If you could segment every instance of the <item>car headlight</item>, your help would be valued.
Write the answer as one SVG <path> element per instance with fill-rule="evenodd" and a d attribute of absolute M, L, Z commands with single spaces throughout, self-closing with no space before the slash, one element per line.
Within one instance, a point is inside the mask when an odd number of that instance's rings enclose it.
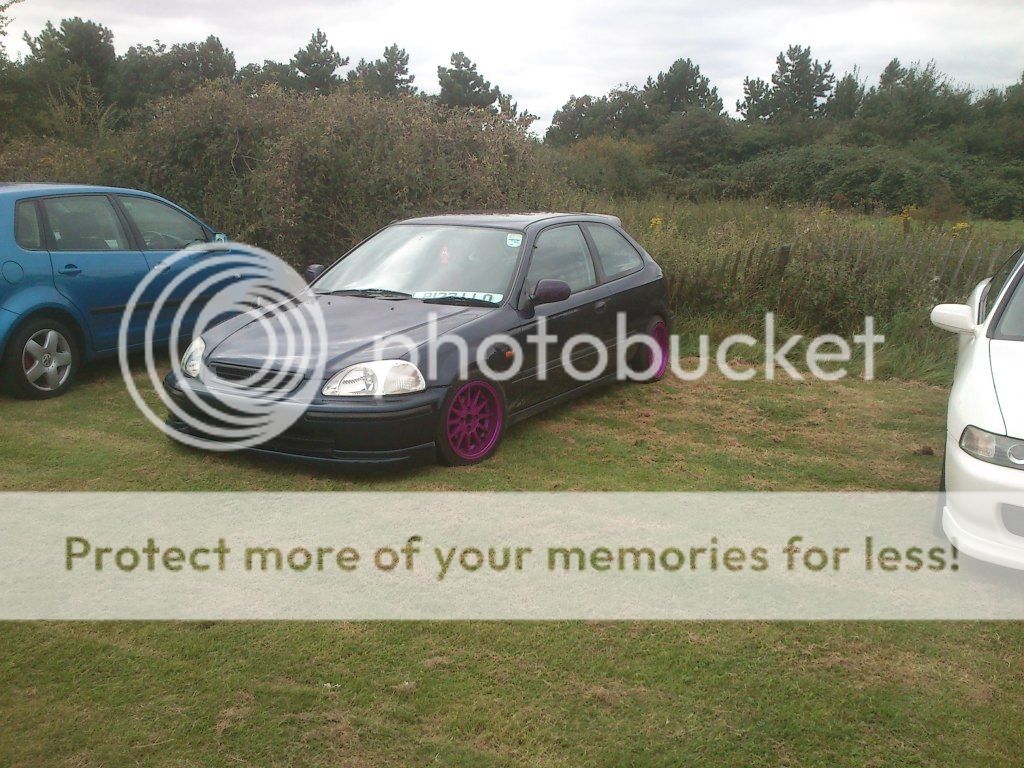
<path fill-rule="evenodd" d="M 425 390 L 425 381 L 418 368 L 410 362 L 398 360 L 383 360 L 358 364 L 348 367 L 334 376 L 323 386 L 322 393 L 326 396 L 377 396 L 410 393 Z"/>
<path fill-rule="evenodd" d="M 188 347 L 182 357 L 181 362 L 181 370 L 187 376 L 194 378 L 198 376 L 201 368 L 203 355 L 205 351 L 205 343 L 201 337 L 196 337 Z"/>
<path fill-rule="evenodd" d="M 983 461 L 1011 468 L 1024 470 L 1024 439 L 1009 437 L 988 432 L 969 424 L 965 429 L 960 439 L 960 447 L 970 455 Z"/>

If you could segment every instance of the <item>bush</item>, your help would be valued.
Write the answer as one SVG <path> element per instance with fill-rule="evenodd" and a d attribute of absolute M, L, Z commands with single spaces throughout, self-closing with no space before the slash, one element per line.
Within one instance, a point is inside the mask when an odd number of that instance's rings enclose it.
<path fill-rule="evenodd" d="M 25 138 L 0 142 L 0 179 L 8 181 L 57 181 L 87 184 L 108 183 L 112 177 L 111 166 L 113 162 L 112 150 L 104 146 L 81 147 L 56 139 Z"/>
<path fill-rule="evenodd" d="M 298 125 L 269 145 L 267 159 L 254 171 L 254 185 L 263 207 L 259 212 L 266 240 L 277 251 L 290 255 L 301 253 L 306 260 L 329 260 L 370 232 L 396 218 L 446 211 L 538 207 L 546 184 L 538 171 L 536 146 L 508 123 L 494 116 L 448 110 L 429 102 L 410 99 L 379 100 L 363 94 L 335 95 L 314 101 Z"/>
<path fill-rule="evenodd" d="M 653 167 L 652 160 L 653 151 L 650 146 L 635 141 L 604 136 L 585 138 L 571 146 L 564 155 L 564 169 L 566 177 L 576 186 L 587 191 L 629 197 L 638 197 L 648 194 L 662 182 L 664 176 Z"/>
<path fill-rule="evenodd" d="M 491 114 L 448 110 L 424 99 L 381 99 L 368 94 L 339 91 L 326 96 L 288 93 L 271 86 L 253 96 L 240 87 L 221 83 L 157 103 L 150 120 L 127 135 L 126 169 L 136 186 L 153 190 L 199 213 L 234 237 L 265 247 L 297 264 L 332 260 L 358 241 L 393 219 L 438 211 L 537 206 L 551 196 L 538 145 L 510 122 Z"/>
<path fill-rule="evenodd" d="M 1024 213 L 1024 192 L 1020 183 L 1012 178 L 1024 173 L 985 161 L 926 146 L 902 148 L 883 147 L 863 148 L 824 144 L 817 144 L 762 155 L 735 166 L 716 166 L 703 176 L 687 180 L 680 190 L 685 194 L 694 189 L 711 189 L 714 197 L 744 197 L 763 196 L 774 202 L 829 203 L 836 198 L 851 206 L 867 211 L 880 207 L 891 212 L 898 212 L 909 206 L 928 206 L 937 197 L 946 197 L 945 206 L 951 211 L 961 204 L 977 216 L 1001 219 L 1017 217 Z"/>

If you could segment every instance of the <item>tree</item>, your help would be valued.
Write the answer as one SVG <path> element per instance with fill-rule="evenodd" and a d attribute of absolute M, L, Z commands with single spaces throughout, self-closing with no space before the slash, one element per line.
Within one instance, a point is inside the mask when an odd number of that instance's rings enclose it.
<path fill-rule="evenodd" d="M 329 44 L 326 35 L 318 28 L 311 37 L 310 41 L 304 48 L 299 50 L 291 60 L 291 65 L 298 75 L 297 82 L 302 89 L 321 93 L 329 92 L 340 80 L 335 73 L 337 69 L 348 64 L 350 58 L 342 56 Z"/>
<path fill-rule="evenodd" d="M 683 114 L 674 115 L 658 129 L 654 136 L 655 159 L 668 170 L 677 175 L 702 171 L 714 165 L 733 160 L 736 147 L 736 122 L 717 111 L 695 108 Z"/>
<path fill-rule="evenodd" d="M 14 100 L 14 95 L 10 92 L 11 88 L 9 73 L 12 68 L 7 59 L 4 41 L 6 34 L 6 28 L 10 22 L 8 14 L 9 9 L 20 0 L 0 0 L 0 134 L 5 133 L 9 130 L 13 122 L 12 115 L 7 113 Z"/>
<path fill-rule="evenodd" d="M 772 93 L 769 84 L 760 78 L 752 78 L 746 77 L 743 82 L 744 96 L 743 101 L 737 101 L 737 111 L 747 120 L 751 122 L 763 121 L 769 118 L 772 114 L 773 107 L 772 102 Z"/>
<path fill-rule="evenodd" d="M 40 34 L 34 37 L 26 33 L 23 38 L 31 51 L 25 66 L 37 66 L 45 68 L 50 76 L 50 82 L 55 85 L 69 84 L 83 79 L 106 96 L 116 58 L 111 30 L 94 22 L 75 17 L 61 21 L 59 28 L 48 22 Z"/>
<path fill-rule="evenodd" d="M 236 71 L 236 62 L 233 52 L 225 48 L 219 39 L 211 34 L 203 42 L 172 45 L 170 56 L 173 66 L 174 89 L 178 92 L 188 91 L 205 81 L 232 77 Z"/>
<path fill-rule="evenodd" d="M 587 136 L 592 135 L 591 126 L 593 122 L 591 118 L 594 104 L 593 96 L 586 95 L 579 97 L 572 95 L 561 108 L 555 111 L 550 125 L 545 135 L 545 142 L 557 146 L 566 146 L 574 143 Z"/>
<path fill-rule="evenodd" d="M 408 73 L 409 54 L 395 43 L 385 49 L 382 59 L 371 61 L 361 59 L 354 69 L 349 71 L 347 78 L 350 83 L 370 92 L 383 96 L 393 96 L 403 94 L 414 95 L 418 89 L 412 85 L 416 77 Z"/>
<path fill-rule="evenodd" d="M 879 90 L 886 91 L 891 91 L 901 83 L 907 75 L 907 70 L 901 64 L 898 58 L 893 58 L 887 65 L 881 74 L 879 82 Z"/>
<path fill-rule="evenodd" d="M 254 63 L 247 64 L 237 71 L 234 79 L 238 82 L 244 84 L 251 94 L 263 88 L 271 84 L 286 88 L 299 88 L 297 73 L 290 64 L 265 59 L 262 65 Z"/>
<path fill-rule="evenodd" d="M 787 51 L 778 55 L 776 62 L 777 68 L 771 79 L 772 83 L 773 118 L 786 120 L 811 118 L 820 114 L 822 105 L 828 98 L 835 83 L 835 77 L 831 73 L 831 62 L 822 64 L 817 60 L 812 60 L 810 47 L 788 46 Z"/>
<path fill-rule="evenodd" d="M 500 92 L 478 72 L 477 67 L 463 52 L 452 53 L 450 61 L 451 67 L 438 67 L 438 76 L 440 87 L 439 102 L 450 107 L 473 108 L 489 108 L 494 104 Z"/>
<path fill-rule="evenodd" d="M 838 121 L 846 121 L 854 118 L 862 105 L 865 95 L 865 88 L 859 77 L 859 70 L 855 67 L 853 71 L 844 75 L 837 83 L 833 92 L 825 106 L 825 112 L 827 116 Z"/>
<path fill-rule="evenodd" d="M 3 40 L 6 35 L 6 28 L 10 22 L 8 12 L 10 8 L 22 0 L 2 0 L 0 3 L 0 64 L 6 62 L 6 52 Z"/>
<path fill-rule="evenodd" d="M 510 95 L 499 92 L 498 99 L 498 115 L 502 118 L 512 123 L 518 128 L 524 132 L 528 130 L 531 125 L 539 119 L 538 115 L 534 115 L 525 110 L 520 113 L 518 103 L 514 101 Z"/>
<path fill-rule="evenodd" d="M 659 73 L 655 78 L 648 78 L 644 90 L 645 98 L 649 106 L 665 115 L 683 113 L 692 108 L 719 113 L 723 112 L 723 103 L 715 87 L 711 86 L 708 78 L 701 74 L 699 66 L 688 59 L 677 59 L 666 72 Z"/>
<path fill-rule="evenodd" d="M 772 74 L 770 85 L 759 79 L 745 78 L 744 83 L 744 100 L 737 103 L 737 108 L 748 121 L 767 120 L 773 122 L 788 122 L 813 118 L 820 116 L 835 84 L 835 77 L 831 72 L 831 62 L 822 63 L 811 57 L 811 48 L 793 45 L 776 57 L 776 71 Z"/>
<path fill-rule="evenodd" d="M 205 81 L 235 76 L 236 68 L 234 54 L 223 46 L 218 38 L 211 36 L 201 43 L 174 44 L 170 50 L 158 40 L 151 45 L 132 46 L 118 61 L 118 82 L 115 90 L 116 102 L 122 109 L 130 109 L 167 95 L 187 93 Z"/>
<path fill-rule="evenodd" d="M 622 138 L 645 138 L 654 131 L 665 116 L 659 116 L 649 107 L 644 92 L 632 85 L 623 85 L 614 89 L 606 96 L 595 98 L 590 96 L 572 97 L 554 116 L 545 140 L 555 144 L 569 144 L 584 138 L 603 136 Z"/>
<path fill-rule="evenodd" d="M 971 90 L 952 86 L 944 75 L 938 72 L 933 61 L 923 66 L 917 63 L 905 68 L 894 58 L 883 72 L 876 87 L 866 93 L 856 121 L 852 128 L 860 143 L 869 143 L 879 139 L 902 143 L 951 128 L 955 124 L 969 122 L 972 112 L 972 95 Z"/>

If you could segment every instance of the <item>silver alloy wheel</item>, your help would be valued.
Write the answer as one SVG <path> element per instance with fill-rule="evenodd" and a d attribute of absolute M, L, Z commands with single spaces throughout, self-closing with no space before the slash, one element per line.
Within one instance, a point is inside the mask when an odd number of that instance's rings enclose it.
<path fill-rule="evenodd" d="M 69 341 L 59 332 L 52 329 L 42 329 L 31 336 L 25 345 L 23 353 L 23 371 L 27 381 L 35 388 L 41 391 L 50 392 L 56 390 L 66 382 L 70 374 L 73 360 Z"/>

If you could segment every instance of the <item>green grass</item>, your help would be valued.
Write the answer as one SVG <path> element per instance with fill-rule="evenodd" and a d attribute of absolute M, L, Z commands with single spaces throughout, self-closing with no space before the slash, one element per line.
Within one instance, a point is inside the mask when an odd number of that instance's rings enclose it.
<path fill-rule="evenodd" d="M 1024 625 L 1009 623 L 560 622 L 556 623 L 254 623 L 7 623 L 0 633 L 0 764 L 14 766 L 519 765 L 1016 765 L 1024 745 Z M 735 383 L 722 379 L 613 387 L 513 428 L 493 461 L 468 469 L 429 468 L 387 477 L 362 477 L 181 449 L 156 432 L 131 406 L 113 365 L 96 367 L 69 396 L 45 404 L 0 400 L 0 487 L 9 490 L 329 490 L 539 490 L 930 489 L 937 483 L 944 426 L 945 389 L 902 381 Z"/>
<path fill-rule="evenodd" d="M 0 399 L 0 490 L 548 490 L 727 490 L 932 489 L 938 480 L 939 458 L 920 454 L 924 447 L 941 454 L 946 391 L 942 388 L 901 381 L 796 382 L 784 377 L 774 381 L 730 382 L 718 374 L 690 384 L 670 378 L 654 386 L 616 385 L 511 428 L 497 456 L 483 464 L 456 470 L 434 466 L 390 475 L 359 475 L 326 471 L 291 462 L 204 453 L 181 446 L 159 434 L 128 399 L 116 365 L 109 363 L 94 367 L 71 393 L 53 401 L 27 402 Z M 136 380 L 159 414 L 163 412 L 140 376 Z"/>
<path fill-rule="evenodd" d="M 522 765 L 1017 765 L 1024 745 L 1024 625 L 1016 623 L 417 623 L 22 623 L 0 627 L 0 766 Z M 7 490 L 931 490 L 937 485 L 944 435 L 945 388 L 905 379 L 948 383 L 951 339 L 928 329 L 920 306 L 899 316 L 878 361 L 883 381 L 735 383 L 714 375 L 699 382 L 615 386 L 511 428 L 497 456 L 480 466 L 458 469 L 431 467 L 383 476 L 332 473 L 301 465 L 191 451 L 161 436 L 130 404 L 115 365 L 96 366 L 69 396 L 41 404 L 0 399 L 0 489 Z M 632 204 L 584 200 L 570 207 L 614 210 L 670 271 L 696 259 L 734 254 L 755 240 L 785 243 L 828 217 L 814 211 L 739 203 L 698 205 L 655 200 Z M 679 329 L 721 338 L 735 332 L 761 333 L 761 326 L 739 313 L 699 317 L 688 307 Z M 889 235 L 900 225 L 889 217 L 848 217 L 851 224 Z M 980 236 L 1019 237 L 1020 227 L 976 225 Z"/>

